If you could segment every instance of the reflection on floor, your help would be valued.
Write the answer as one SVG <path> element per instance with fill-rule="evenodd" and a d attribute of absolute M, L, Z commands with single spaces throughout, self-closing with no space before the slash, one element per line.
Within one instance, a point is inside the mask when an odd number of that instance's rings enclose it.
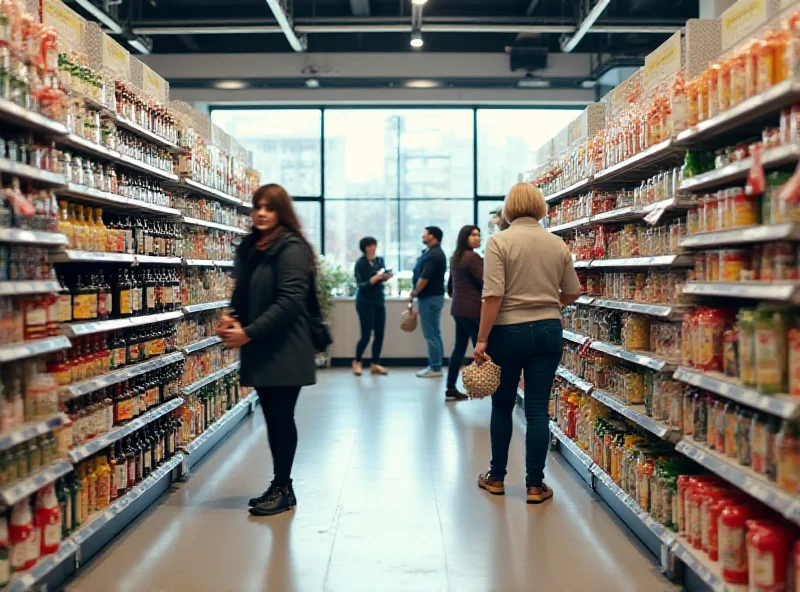
<path fill-rule="evenodd" d="M 548 481 L 555 491 L 554 501 L 536 507 L 524 504 L 524 455 L 520 428 L 514 435 L 506 497 L 492 496 L 477 488 L 476 475 L 488 466 L 490 402 L 444 403 L 442 381 L 417 379 L 410 370 L 394 370 L 389 377 L 354 377 L 344 370 L 328 370 L 319 375 L 319 385 L 303 392 L 298 408 L 300 442 L 293 476 L 299 501 L 296 511 L 273 518 L 251 518 L 246 510 L 247 499 L 270 485 L 271 466 L 261 413 L 251 416 L 196 469 L 187 483 L 179 484 L 83 569 L 67 587 L 68 592 L 357 591 L 593 591 L 624 592 L 674 590 L 660 574 L 656 562 L 554 453 L 548 461 Z"/>

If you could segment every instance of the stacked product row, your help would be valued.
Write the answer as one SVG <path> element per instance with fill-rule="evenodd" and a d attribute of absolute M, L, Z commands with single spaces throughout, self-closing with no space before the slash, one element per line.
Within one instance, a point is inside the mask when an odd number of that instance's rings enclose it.
<path fill-rule="evenodd" d="M 666 551 L 689 568 L 683 583 L 687 589 L 786 591 L 800 579 L 800 315 L 800 106 L 796 65 L 800 56 L 800 11 L 784 2 L 786 9 L 749 37 L 716 49 L 719 59 L 700 71 L 690 54 L 683 63 L 688 70 L 667 73 L 661 84 L 638 74 L 615 90 L 607 100 L 586 110 L 583 138 L 558 154 L 550 153 L 529 178 L 543 189 L 549 208 L 547 226 L 570 246 L 584 295 L 564 312 L 565 346 L 553 393 L 551 431 L 573 466 L 599 484 L 600 492 L 655 553 Z M 687 24 L 686 37 L 721 26 L 719 22 Z M 678 37 L 683 52 L 690 44 Z"/>
<path fill-rule="evenodd" d="M 16 0 L 1 3 L 0 15 L 8 25 L 8 73 L 27 73 L 29 86 L 11 84 L 12 93 L 0 97 L 0 324 L 0 586 L 21 589 L 44 582 L 57 565 L 75 565 L 82 545 L 110 519 L 127 525 L 126 508 L 163 489 L 178 468 L 185 471 L 214 445 L 213 434 L 243 414 L 253 399 L 250 390 L 238 387 L 238 351 L 225 349 L 213 332 L 232 292 L 234 240 L 249 229 L 246 203 L 259 178 L 247 167 L 248 155 L 230 138 L 215 140 L 190 117 L 104 69 L 79 48 L 61 48 L 55 30 L 43 25 Z"/>

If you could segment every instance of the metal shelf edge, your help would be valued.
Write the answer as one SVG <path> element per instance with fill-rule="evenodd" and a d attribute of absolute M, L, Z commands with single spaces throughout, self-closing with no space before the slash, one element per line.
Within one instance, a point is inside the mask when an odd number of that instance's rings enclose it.
<path fill-rule="evenodd" d="M 184 359 L 184 354 L 181 352 L 174 352 L 160 357 L 142 362 L 84 381 L 64 387 L 70 398 L 81 396 L 145 373 Z"/>
<path fill-rule="evenodd" d="M 117 427 L 84 444 L 77 446 L 69 451 L 69 456 L 74 464 L 100 451 L 144 426 L 170 412 L 180 406 L 184 403 L 184 399 L 179 396 L 169 401 L 122 426 Z"/>
<path fill-rule="evenodd" d="M 57 336 L 0 346 L 0 362 L 8 362 L 28 358 L 69 348 L 71 344 L 68 338 L 64 336 Z"/>
<path fill-rule="evenodd" d="M 8 506 L 12 506 L 22 500 L 49 484 L 55 481 L 73 470 L 73 465 L 66 459 L 60 459 L 21 480 L 0 487 L 0 500 Z"/>

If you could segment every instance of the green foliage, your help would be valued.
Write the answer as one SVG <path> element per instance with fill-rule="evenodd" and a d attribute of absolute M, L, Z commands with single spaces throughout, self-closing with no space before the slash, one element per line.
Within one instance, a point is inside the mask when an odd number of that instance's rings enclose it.
<path fill-rule="evenodd" d="M 324 257 L 319 257 L 319 263 L 317 277 L 317 292 L 323 319 L 328 320 L 333 303 L 333 296 L 351 296 L 355 291 L 355 281 L 352 273 L 345 271 L 342 267 L 333 264 L 325 260 Z"/>

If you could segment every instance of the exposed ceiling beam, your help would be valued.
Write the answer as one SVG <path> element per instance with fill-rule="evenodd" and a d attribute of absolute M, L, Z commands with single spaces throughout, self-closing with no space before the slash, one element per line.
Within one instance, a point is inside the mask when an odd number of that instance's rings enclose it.
<path fill-rule="evenodd" d="M 74 0 L 81 8 L 91 15 L 101 24 L 108 29 L 111 33 L 118 34 L 123 32 L 123 26 L 101 8 L 93 3 L 91 0 Z"/>
<path fill-rule="evenodd" d="M 426 22 L 420 27 L 423 33 L 487 33 L 570 34 L 576 32 L 576 27 L 569 25 L 470 25 L 440 24 Z M 133 28 L 133 33 L 145 35 L 180 35 L 189 34 L 200 35 L 223 34 L 258 34 L 285 33 L 284 29 L 276 25 L 173 26 L 151 25 L 144 25 Z M 413 27 L 409 24 L 388 24 L 384 25 L 299 25 L 294 28 L 295 34 L 368 33 L 410 33 Z M 597 25 L 585 31 L 581 37 L 586 34 L 673 34 L 682 28 L 676 25 Z"/>
<path fill-rule="evenodd" d="M 266 0 L 267 4 L 272 12 L 280 28 L 293 50 L 297 52 L 304 52 L 306 48 L 305 40 L 299 37 L 293 27 L 292 23 L 283 6 L 286 0 Z"/>
<path fill-rule="evenodd" d="M 350 0 L 351 11 L 354 16 L 366 17 L 370 16 L 370 0 Z"/>
<path fill-rule="evenodd" d="M 577 29 L 570 37 L 562 39 L 561 46 L 563 52 L 568 53 L 575 49 L 582 39 L 589 31 L 610 4 L 610 0 L 598 0 L 594 7 L 587 14 L 579 25 Z"/>
<path fill-rule="evenodd" d="M 531 1 L 526 11 L 525 16 L 532 16 L 538 6 L 540 2 L 540 0 L 531 0 Z"/>

